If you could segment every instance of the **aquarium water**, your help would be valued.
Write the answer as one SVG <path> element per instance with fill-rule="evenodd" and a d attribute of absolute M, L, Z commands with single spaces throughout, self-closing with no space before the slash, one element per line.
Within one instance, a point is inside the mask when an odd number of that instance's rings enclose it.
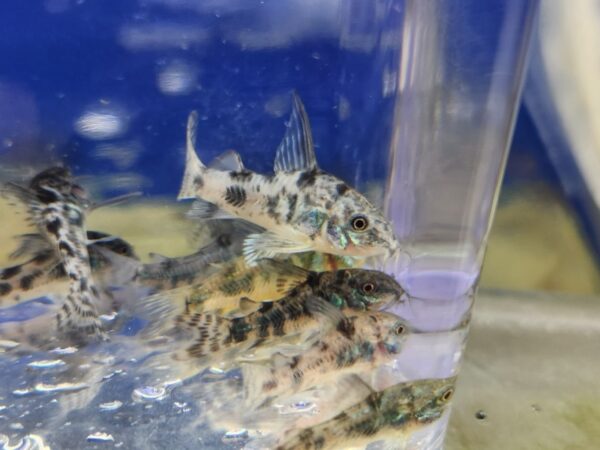
<path fill-rule="evenodd" d="M 520 93 L 537 1 L 512 0 L 142 0 L 97 2 L 90 0 L 38 0 L 0 5 L 0 178 L 2 193 L 0 208 L 0 449 L 101 449 L 441 449 L 483 259 Z M 69 173 L 47 174 L 51 167 L 67 168 Z"/>

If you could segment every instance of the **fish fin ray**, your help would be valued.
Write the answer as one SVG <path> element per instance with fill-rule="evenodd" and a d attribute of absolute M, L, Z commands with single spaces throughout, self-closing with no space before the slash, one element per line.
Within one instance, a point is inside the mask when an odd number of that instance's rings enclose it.
<path fill-rule="evenodd" d="M 254 266 L 258 260 L 265 258 L 272 258 L 280 254 L 297 253 L 312 250 L 312 246 L 310 244 L 286 239 L 273 232 L 267 231 L 262 233 L 254 233 L 247 236 L 244 241 L 243 247 L 243 251 L 246 262 L 250 267 Z"/>
<path fill-rule="evenodd" d="M 90 212 L 103 207 L 116 205 L 127 202 L 133 198 L 139 197 L 144 194 L 140 191 L 137 191 L 125 194 L 124 194 L 98 202 L 93 202 L 90 206 Z"/>
<path fill-rule="evenodd" d="M 237 219 L 239 218 L 221 209 L 216 205 L 210 202 L 200 199 L 196 199 L 193 203 L 190 209 L 186 214 L 187 217 L 194 220 L 230 220 Z"/>
<path fill-rule="evenodd" d="M 310 123 L 303 104 L 298 94 L 293 92 L 293 105 L 291 114 L 285 135 L 277 150 L 274 166 L 275 172 L 288 172 L 304 170 L 308 171 L 317 169 L 317 165 Z"/>
<path fill-rule="evenodd" d="M 177 199 L 179 200 L 197 197 L 196 196 L 196 178 L 202 174 L 206 169 L 206 167 L 199 158 L 196 152 L 195 143 L 197 135 L 198 115 L 196 111 L 192 111 L 188 117 L 186 137 L 186 162 L 182 184 Z"/>

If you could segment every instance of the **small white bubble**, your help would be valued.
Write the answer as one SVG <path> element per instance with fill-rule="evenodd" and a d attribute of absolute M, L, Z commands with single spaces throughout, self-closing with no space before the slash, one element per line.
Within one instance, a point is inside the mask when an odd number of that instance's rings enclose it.
<path fill-rule="evenodd" d="M 97 432 L 91 434 L 87 436 L 87 441 L 90 442 L 114 442 L 114 439 L 112 435 L 107 433 L 101 432 Z"/>
<path fill-rule="evenodd" d="M 11 423 L 9 426 L 10 429 L 16 430 L 20 430 L 24 429 L 24 427 L 21 423 L 17 422 L 15 423 Z"/>

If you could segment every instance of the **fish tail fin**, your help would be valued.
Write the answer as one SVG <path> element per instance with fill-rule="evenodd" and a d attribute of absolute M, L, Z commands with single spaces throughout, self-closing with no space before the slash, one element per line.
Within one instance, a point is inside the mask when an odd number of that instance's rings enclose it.
<path fill-rule="evenodd" d="M 244 397 L 246 404 L 254 408 L 258 407 L 268 396 L 276 395 L 281 391 L 277 389 L 280 381 L 276 376 L 275 369 L 272 364 L 261 362 L 250 362 L 241 364 L 242 375 L 244 384 Z"/>
<path fill-rule="evenodd" d="M 75 341 L 81 341 L 85 342 L 91 339 L 105 339 L 105 334 L 90 290 L 80 290 L 75 292 L 71 291 L 67 296 L 56 316 L 58 332 L 66 337 Z"/>
<path fill-rule="evenodd" d="M 192 198 L 196 198 L 196 186 L 198 181 L 198 177 L 205 171 L 206 167 L 198 157 L 195 148 L 195 144 L 197 132 L 198 116 L 197 111 L 192 111 L 188 118 L 186 140 L 186 162 L 183 180 L 178 196 L 178 200 Z"/>
<path fill-rule="evenodd" d="M 207 358 L 214 354 L 222 351 L 228 348 L 232 340 L 230 330 L 232 325 L 232 321 L 215 313 L 199 313 L 187 312 L 176 317 L 176 327 L 181 330 L 190 334 L 190 338 L 192 343 L 186 350 L 187 356 L 195 358 Z"/>

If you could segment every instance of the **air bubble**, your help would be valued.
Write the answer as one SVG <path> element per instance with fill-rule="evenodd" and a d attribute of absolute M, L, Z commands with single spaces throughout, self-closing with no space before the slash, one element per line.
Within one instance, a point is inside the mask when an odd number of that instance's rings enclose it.
<path fill-rule="evenodd" d="M 145 387 L 138 388 L 133 391 L 132 397 L 134 401 L 159 401 L 165 398 L 168 391 L 163 387 L 143 386 Z"/>

